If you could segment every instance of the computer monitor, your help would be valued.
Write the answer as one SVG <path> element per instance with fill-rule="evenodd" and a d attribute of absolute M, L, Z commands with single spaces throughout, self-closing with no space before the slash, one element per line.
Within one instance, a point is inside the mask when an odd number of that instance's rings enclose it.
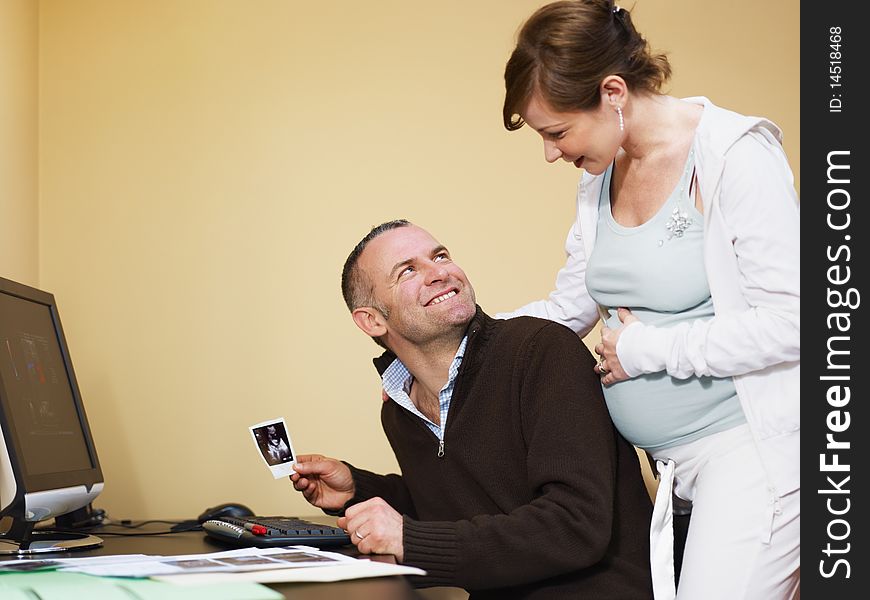
<path fill-rule="evenodd" d="M 38 522 L 68 514 L 90 504 L 103 489 L 103 478 L 53 295 L 0 277 L 0 517 L 11 517 L 11 526 L 0 537 L 0 554 L 28 554 L 100 545 L 101 539 L 86 534 L 56 532 L 33 528 Z"/>

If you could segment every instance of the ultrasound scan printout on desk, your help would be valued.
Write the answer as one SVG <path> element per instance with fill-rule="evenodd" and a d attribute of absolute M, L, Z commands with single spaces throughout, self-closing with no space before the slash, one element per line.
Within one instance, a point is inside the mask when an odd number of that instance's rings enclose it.
<path fill-rule="evenodd" d="M 315 568 L 355 563 L 357 559 L 340 554 L 303 546 L 281 548 L 246 548 L 226 551 L 177 556 L 166 556 L 154 557 L 149 561 L 127 562 L 114 564 L 84 565 L 63 566 L 63 570 L 105 577 L 150 577 L 158 575 L 205 573 L 235 573 L 265 570 Z"/>
<path fill-rule="evenodd" d="M 272 473 L 275 479 L 288 476 L 295 473 L 295 454 L 286 425 L 284 417 L 262 422 L 249 427 L 254 442 L 263 460 Z"/>

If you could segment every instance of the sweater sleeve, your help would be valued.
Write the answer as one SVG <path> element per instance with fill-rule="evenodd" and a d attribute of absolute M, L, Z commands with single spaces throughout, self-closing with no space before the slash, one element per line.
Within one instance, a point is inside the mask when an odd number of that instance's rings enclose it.
<path fill-rule="evenodd" d="M 599 381 L 592 371 L 594 361 L 570 329 L 549 323 L 526 345 L 510 369 L 519 398 L 519 407 L 512 401 L 504 410 L 519 410 L 522 416 L 522 433 L 527 451 L 525 465 L 516 465 L 528 475 L 528 502 L 505 514 L 479 515 L 468 520 L 429 522 L 404 518 L 405 562 L 427 570 L 427 585 L 450 585 L 473 589 L 522 585 L 596 565 L 605 558 L 611 539 L 615 490 L 616 456 L 614 432 L 605 407 Z"/>
<path fill-rule="evenodd" d="M 741 138 L 729 152 L 722 180 L 718 215 L 711 214 L 709 218 L 721 218 L 731 235 L 739 278 L 740 292 L 746 303 L 744 311 L 718 311 L 714 318 L 684 323 L 672 328 L 661 328 L 636 322 L 625 328 L 618 341 L 617 352 L 624 369 L 631 376 L 665 370 L 671 376 L 685 378 L 695 375 L 724 377 L 744 374 L 778 364 L 800 360 L 800 236 L 799 207 L 791 173 L 779 143 L 757 130 Z"/>
<path fill-rule="evenodd" d="M 343 515 L 345 509 L 353 505 L 375 497 L 379 497 L 386 501 L 393 509 L 404 515 L 416 516 L 416 511 L 413 502 L 401 476 L 396 474 L 381 475 L 355 467 L 349 463 L 345 462 L 351 471 L 355 488 L 355 496 L 346 503 L 339 515 Z"/>
<path fill-rule="evenodd" d="M 534 316 L 557 322 L 566 326 L 578 334 L 581 338 L 588 334 L 599 320 L 598 306 L 587 292 L 585 280 L 586 272 L 586 258 L 582 239 L 575 220 L 567 235 L 565 246 L 567 259 L 565 264 L 558 272 L 554 289 L 547 298 L 529 303 L 512 312 L 496 313 L 496 318 L 505 319 L 520 316 Z"/>

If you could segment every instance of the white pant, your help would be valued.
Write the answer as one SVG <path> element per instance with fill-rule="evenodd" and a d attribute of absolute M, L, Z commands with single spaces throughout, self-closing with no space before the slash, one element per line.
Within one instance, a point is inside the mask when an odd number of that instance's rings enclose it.
<path fill-rule="evenodd" d="M 740 599 L 789 600 L 798 596 L 800 577 L 800 489 L 778 498 L 769 484 L 747 425 L 742 425 L 686 444 L 656 452 L 653 458 L 665 462 L 674 460 L 674 491 L 678 497 L 694 502 L 677 593 L 677 600 L 735 600 Z"/>

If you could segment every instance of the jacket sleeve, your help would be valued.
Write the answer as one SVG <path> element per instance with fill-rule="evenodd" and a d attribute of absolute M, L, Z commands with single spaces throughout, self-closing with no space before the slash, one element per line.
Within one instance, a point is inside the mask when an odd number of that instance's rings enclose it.
<path fill-rule="evenodd" d="M 563 324 L 578 334 L 581 338 L 588 334 L 599 320 L 598 306 L 587 292 L 585 281 L 586 269 L 586 258 L 582 239 L 575 220 L 567 235 L 565 250 L 567 257 L 566 263 L 557 274 L 555 288 L 546 299 L 531 302 L 512 312 L 496 313 L 496 318 L 505 319 L 520 316 L 531 316 L 543 318 Z"/>
<path fill-rule="evenodd" d="M 746 306 L 743 310 L 720 311 L 718 306 L 714 318 L 687 323 L 671 328 L 662 328 L 634 323 L 625 328 L 618 341 L 617 352 L 623 368 L 631 376 L 665 370 L 671 377 L 684 378 L 692 376 L 733 376 L 760 370 L 780 363 L 798 361 L 800 357 L 800 251 L 799 206 L 791 172 L 779 144 L 761 131 L 754 131 L 739 139 L 728 153 L 722 177 L 719 205 L 713 204 L 709 218 L 721 219 L 731 238 L 740 290 Z"/>
<path fill-rule="evenodd" d="M 593 368 L 594 361 L 573 333 L 560 325 L 549 324 L 530 341 L 512 367 L 520 405 L 513 400 L 504 410 L 520 410 L 522 434 L 527 450 L 525 464 L 515 467 L 526 471 L 528 479 L 528 502 L 504 514 L 479 515 L 467 520 L 428 522 L 404 518 L 404 562 L 427 570 L 426 585 L 450 585 L 473 589 L 513 586 L 537 581 L 596 565 L 604 559 L 611 541 L 616 473 L 615 436 Z"/>

